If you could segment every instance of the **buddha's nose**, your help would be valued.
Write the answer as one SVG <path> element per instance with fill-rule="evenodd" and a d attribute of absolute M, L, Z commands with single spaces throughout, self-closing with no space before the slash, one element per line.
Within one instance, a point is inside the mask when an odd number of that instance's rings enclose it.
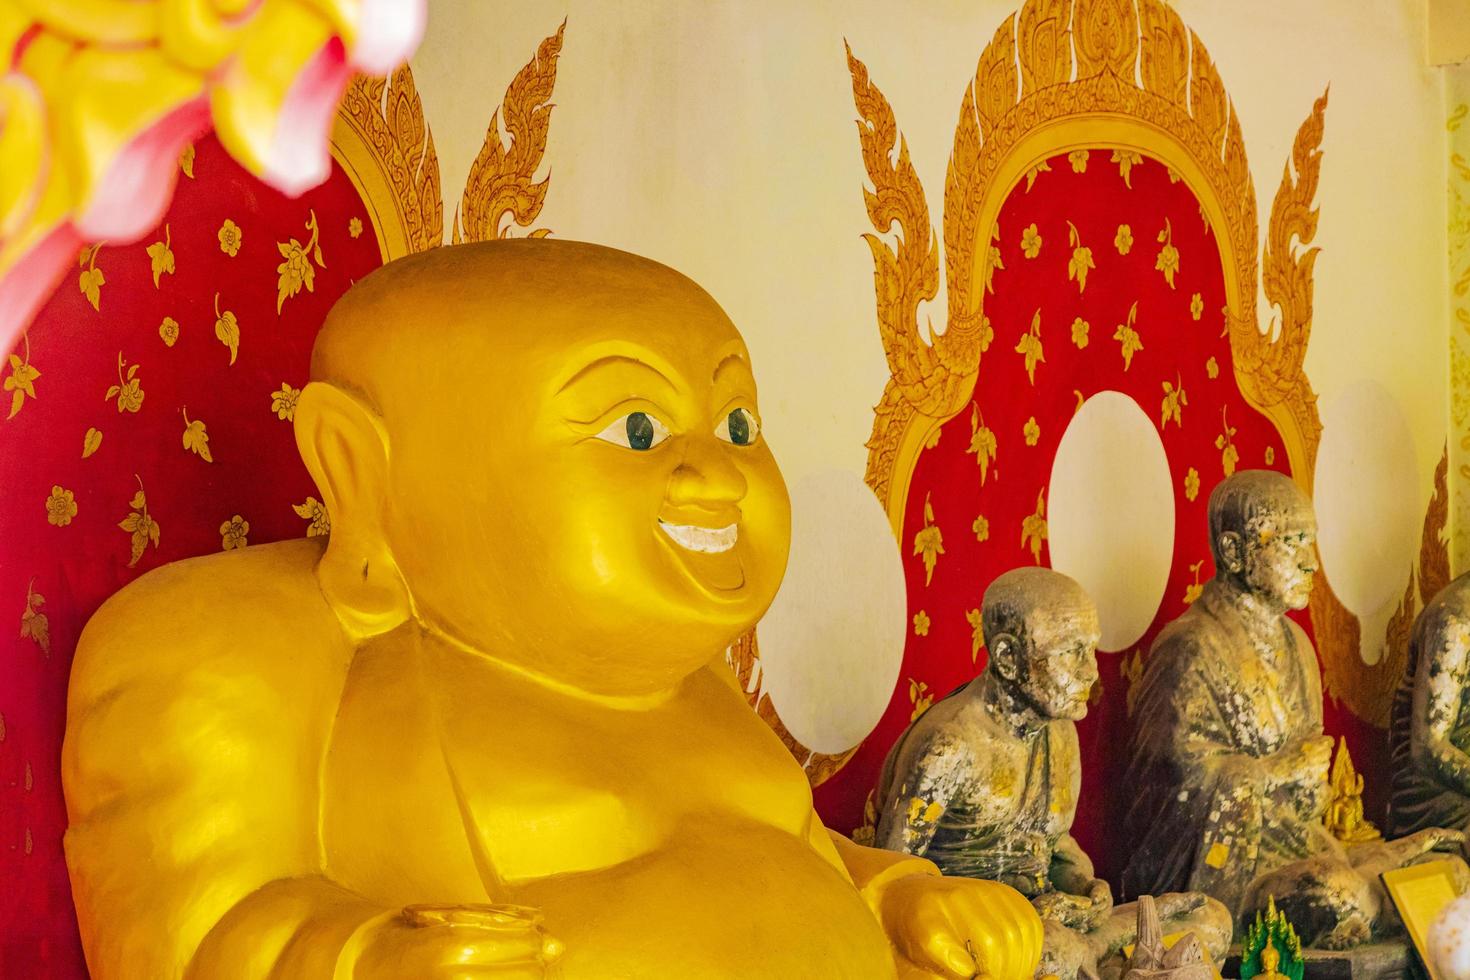
<path fill-rule="evenodd" d="M 670 502 L 676 505 L 700 507 L 713 510 L 738 503 L 747 493 L 747 480 L 732 457 L 734 451 L 722 441 L 712 435 L 708 437 L 688 439 L 685 443 L 683 458 L 672 475 L 669 491 Z"/>

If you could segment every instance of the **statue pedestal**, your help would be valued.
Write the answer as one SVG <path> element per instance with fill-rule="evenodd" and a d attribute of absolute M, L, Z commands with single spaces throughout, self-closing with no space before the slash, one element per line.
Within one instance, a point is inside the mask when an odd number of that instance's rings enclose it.
<path fill-rule="evenodd" d="M 1423 976 L 1423 970 L 1412 950 L 1408 938 L 1368 944 L 1346 951 L 1304 950 L 1305 969 L 1304 980 L 1406 980 L 1416 980 Z M 1221 975 L 1225 978 L 1238 978 L 1240 964 L 1239 947 L 1235 946 L 1226 961 Z"/>

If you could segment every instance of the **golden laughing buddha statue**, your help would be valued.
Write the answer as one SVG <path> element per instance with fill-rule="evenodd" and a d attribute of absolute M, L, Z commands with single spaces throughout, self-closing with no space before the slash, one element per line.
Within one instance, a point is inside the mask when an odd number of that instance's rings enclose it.
<path fill-rule="evenodd" d="M 168 565 L 121 591 L 88 623 L 73 670 L 63 768 L 71 826 L 65 843 L 88 961 L 96 980 L 124 978 L 671 977 L 1029 977 L 1040 955 L 1041 926 L 1029 903 L 1003 884 L 941 877 L 930 861 L 857 846 L 821 826 L 803 773 L 744 701 L 722 658 L 726 645 L 756 622 L 777 592 L 790 531 L 786 487 L 761 431 L 749 353 L 720 307 L 692 281 L 649 260 L 585 243 L 521 240 L 441 248 L 390 264 L 354 286 L 327 317 L 295 416 L 298 447 L 332 515 L 331 537 L 279 543 Z"/>

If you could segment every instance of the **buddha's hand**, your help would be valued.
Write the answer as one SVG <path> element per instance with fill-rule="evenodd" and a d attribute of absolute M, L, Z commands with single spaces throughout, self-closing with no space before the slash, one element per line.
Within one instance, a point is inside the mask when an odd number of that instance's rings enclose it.
<path fill-rule="evenodd" d="M 543 980 L 550 966 L 563 953 L 561 943 L 546 934 L 539 911 L 514 905 L 413 905 L 369 925 L 352 969 L 353 980 L 397 980 L 410 977 L 428 980 L 465 980 L 472 977 L 499 980 Z"/>
<path fill-rule="evenodd" d="M 1042 922 L 1030 903 L 1020 893 L 1006 885 L 985 880 L 912 874 L 889 883 L 883 895 L 879 916 L 892 945 L 909 962 L 905 977 L 982 978 L 989 980 L 1030 980 L 1042 955 Z"/>

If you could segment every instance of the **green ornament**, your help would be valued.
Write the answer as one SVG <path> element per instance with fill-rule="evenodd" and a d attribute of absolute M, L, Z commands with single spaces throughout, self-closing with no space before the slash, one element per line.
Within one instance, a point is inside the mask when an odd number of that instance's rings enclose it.
<path fill-rule="evenodd" d="M 1257 912 L 1255 920 L 1247 929 L 1242 945 L 1240 976 L 1244 980 L 1256 977 L 1284 976 L 1293 980 L 1303 980 L 1305 966 L 1299 938 L 1290 922 L 1275 907 L 1274 896 L 1270 896 L 1266 913 Z M 1276 960 L 1273 971 L 1271 960 Z"/>

